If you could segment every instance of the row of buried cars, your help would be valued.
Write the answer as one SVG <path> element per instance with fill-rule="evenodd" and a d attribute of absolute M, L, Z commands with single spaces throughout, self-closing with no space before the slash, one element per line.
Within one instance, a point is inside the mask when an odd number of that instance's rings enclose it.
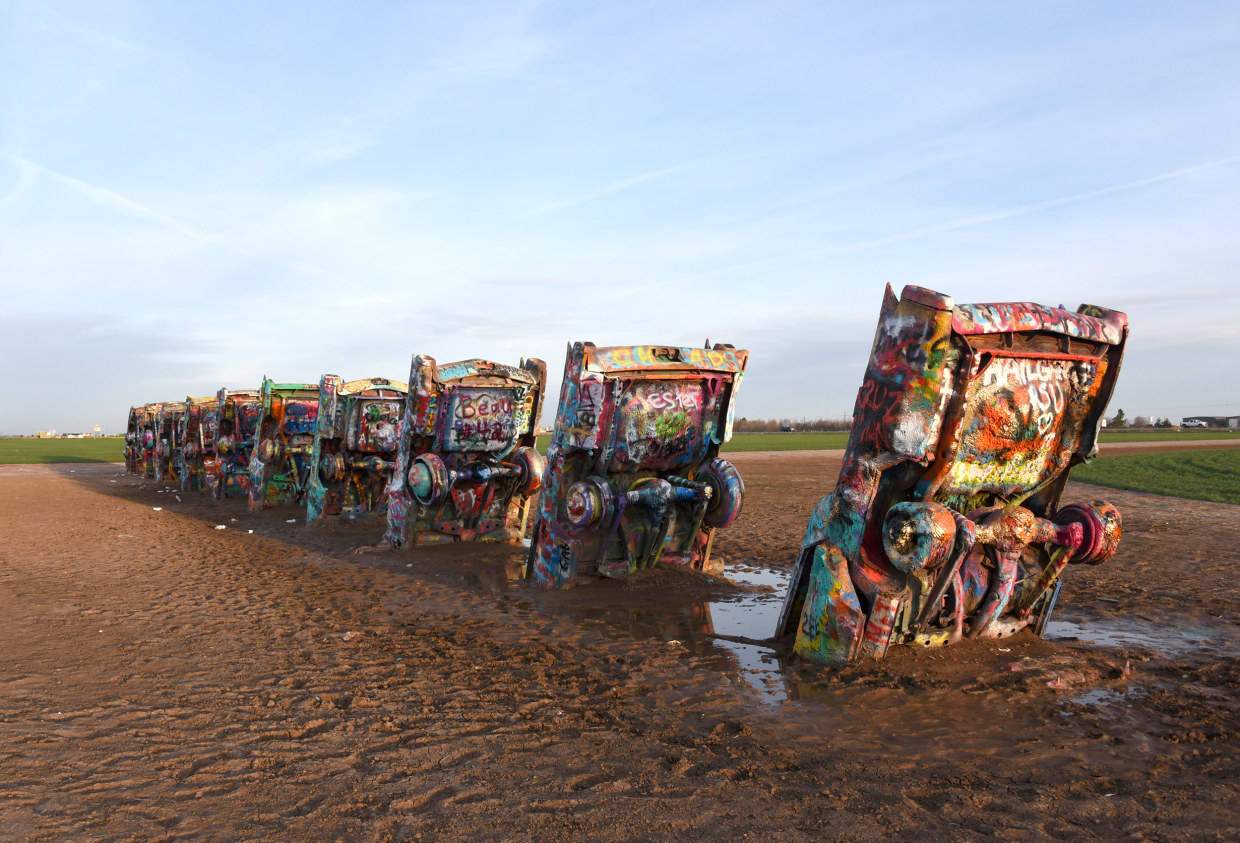
<path fill-rule="evenodd" d="M 258 390 L 220 390 L 215 396 L 132 407 L 124 451 L 128 471 L 159 483 L 248 501 L 249 507 L 304 506 L 307 525 L 371 515 L 386 524 L 381 546 L 394 547 L 444 541 L 521 542 L 534 515 L 525 576 L 542 587 L 567 587 L 583 576 L 625 577 L 660 563 L 718 573 L 710 554 L 715 532 L 737 520 L 745 493 L 740 473 L 718 450 L 730 438 L 734 403 L 749 353 L 721 343 L 703 348 L 575 344 L 568 348 L 561 393 L 545 458 L 535 446 L 546 381 L 546 364 L 534 358 L 513 366 L 477 359 L 439 366 L 430 356 L 414 355 L 407 383 L 380 378 L 349 381 L 327 374 L 316 384 L 263 382 Z M 1067 564 L 1098 564 L 1113 556 L 1122 532 L 1120 513 L 1106 502 L 1059 504 L 1071 467 L 1094 456 L 1099 427 L 1116 380 L 1129 330 L 1125 314 L 1086 304 L 1074 311 L 1024 302 L 958 305 L 947 295 L 908 285 L 899 298 L 887 287 L 837 485 L 812 511 L 775 632 L 802 657 L 830 664 L 882 657 L 893 644 L 941 645 L 967 637 L 1004 637 L 1027 627 L 1040 634 L 1053 611 Z"/>

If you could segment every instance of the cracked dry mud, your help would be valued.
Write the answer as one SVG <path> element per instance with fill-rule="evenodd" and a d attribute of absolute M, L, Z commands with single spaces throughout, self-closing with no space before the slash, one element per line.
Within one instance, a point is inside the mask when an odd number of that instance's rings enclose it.
<path fill-rule="evenodd" d="M 1020 636 L 930 652 L 899 648 L 884 662 L 833 670 L 802 664 L 762 648 L 761 664 L 716 637 L 729 606 L 752 605 L 759 628 L 779 604 L 769 587 L 659 570 L 628 583 L 595 582 L 561 593 L 533 592 L 515 583 L 520 548 L 445 546 L 358 557 L 349 552 L 380 532 L 372 522 L 311 529 L 285 523 L 290 511 L 247 512 L 243 504 L 150 489 L 115 466 L 0 467 L 0 839 L 404 839 L 469 836 L 488 839 L 732 837 L 855 838 L 914 832 L 931 837 L 1236 838 L 1240 792 L 1237 591 L 1240 508 L 1073 484 L 1065 500 L 1107 497 L 1123 510 L 1127 535 L 1108 565 L 1067 571 L 1055 641 Z M 790 567 L 810 508 L 835 480 L 839 453 L 735 454 L 749 490 L 741 520 L 715 540 L 731 575 Z"/>

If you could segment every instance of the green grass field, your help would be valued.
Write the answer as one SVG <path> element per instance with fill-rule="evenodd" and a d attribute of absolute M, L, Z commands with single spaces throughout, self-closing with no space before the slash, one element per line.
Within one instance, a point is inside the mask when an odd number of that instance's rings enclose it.
<path fill-rule="evenodd" d="M 847 445 L 849 432 L 789 432 L 787 433 L 734 433 L 732 440 L 720 448 L 725 452 L 809 450 L 842 449 Z"/>
<path fill-rule="evenodd" d="M 1240 448 L 1198 449 L 1146 454 L 1102 456 L 1089 464 L 1072 469 L 1071 479 L 1117 488 L 1224 503 L 1240 504 Z"/>
<path fill-rule="evenodd" d="M 41 439 L 10 437 L 0 437 L 0 464 L 123 462 L 124 439 L 119 436 L 79 439 Z"/>
<path fill-rule="evenodd" d="M 1178 431 L 1171 429 L 1160 431 L 1124 431 L 1107 429 L 1102 432 L 1101 443 L 1112 443 L 1162 441 L 1223 440 L 1240 441 L 1240 431 L 1232 431 L 1189 429 Z"/>

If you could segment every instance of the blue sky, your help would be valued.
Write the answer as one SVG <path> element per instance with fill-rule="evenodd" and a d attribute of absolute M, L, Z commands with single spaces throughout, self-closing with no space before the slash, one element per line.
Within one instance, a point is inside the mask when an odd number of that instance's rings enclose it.
<path fill-rule="evenodd" d="M 732 342 L 753 352 L 737 410 L 752 417 L 842 417 L 852 410 L 884 283 L 928 285 L 963 301 L 1033 300 L 1072 307 L 1084 301 L 1128 311 L 1134 331 L 1113 407 L 1144 415 L 1240 414 L 1240 6 L 1234 3 L 837 4 L 831 3 L 6 3 L 0 10 L 0 346 L 6 364 L 0 433 L 122 427 L 129 405 L 257 384 L 264 372 L 280 380 L 316 380 L 321 373 L 404 378 L 414 351 L 440 359 L 544 357 L 554 402 L 567 341 L 604 344 Z"/>

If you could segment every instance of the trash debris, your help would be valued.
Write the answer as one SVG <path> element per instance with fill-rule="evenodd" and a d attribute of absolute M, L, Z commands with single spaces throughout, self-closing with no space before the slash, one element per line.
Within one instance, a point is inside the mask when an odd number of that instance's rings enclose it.
<path fill-rule="evenodd" d="M 217 530 L 222 530 L 226 529 L 226 525 L 222 524 L 218 524 L 220 525 L 215 525 L 214 529 Z"/>
<path fill-rule="evenodd" d="M 349 641 L 356 637 L 360 637 L 361 633 L 350 631 L 346 631 L 341 636 L 344 641 Z"/>
<path fill-rule="evenodd" d="M 152 508 L 154 512 L 155 511 L 162 511 L 163 508 L 157 506 Z"/>
<path fill-rule="evenodd" d="M 296 518 L 292 518 L 290 519 L 286 519 L 285 523 L 287 523 L 291 524 L 296 523 Z"/>

